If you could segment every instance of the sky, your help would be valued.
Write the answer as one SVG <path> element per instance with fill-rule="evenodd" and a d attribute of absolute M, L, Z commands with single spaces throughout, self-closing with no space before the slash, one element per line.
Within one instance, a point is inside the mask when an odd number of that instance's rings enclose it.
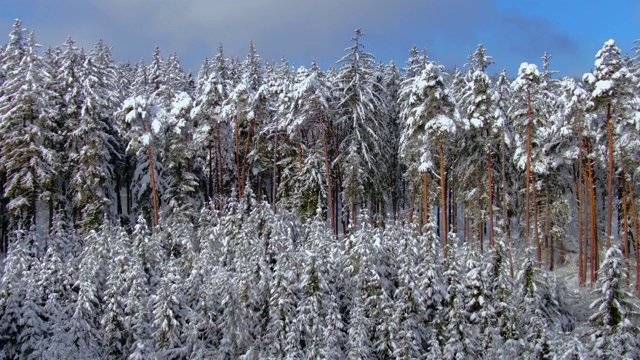
<path fill-rule="evenodd" d="M 159 46 L 163 57 L 176 52 L 185 70 L 197 72 L 204 59 L 213 57 L 219 44 L 223 44 L 226 56 L 245 58 L 250 40 L 254 42 L 257 51 L 263 61 L 279 61 L 284 57 L 295 67 L 308 66 L 314 58 L 324 68 L 331 66 L 344 55 L 356 28 L 361 28 L 365 35 L 361 40 L 366 50 L 383 62 L 393 61 L 404 67 L 412 45 L 426 50 L 429 58 L 447 67 L 464 67 L 468 56 L 481 42 L 495 62 L 487 71 L 498 72 L 505 68 L 510 76 L 516 76 L 520 63 L 527 62 L 541 65 L 541 58 L 545 51 L 551 54 L 550 69 L 559 71 L 559 76 L 580 76 L 593 68 L 594 56 L 606 40 L 613 38 L 624 53 L 633 54 L 634 39 L 640 39 L 640 1 L 633 0 L 468 0 L 121 0 L 0 0 L 0 37 L 0 45 L 6 43 L 15 19 L 21 19 L 25 28 L 35 31 L 37 42 L 46 47 L 60 45 L 70 36 L 78 45 L 90 49 L 100 38 L 111 46 L 115 60 L 134 63 L 142 59 L 148 62 L 155 47 Z"/>

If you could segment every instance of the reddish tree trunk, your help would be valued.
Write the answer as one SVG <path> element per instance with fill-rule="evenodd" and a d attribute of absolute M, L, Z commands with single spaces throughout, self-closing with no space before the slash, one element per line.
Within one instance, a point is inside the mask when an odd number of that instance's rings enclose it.
<path fill-rule="evenodd" d="M 581 187 L 582 179 L 582 150 L 580 147 L 579 154 L 579 163 L 578 176 L 576 176 L 575 187 L 577 199 L 577 206 L 578 228 L 578 245 L 579 243 L 578 260 L 579 284 L 584 285 L 586 281 L 584 274 L 585 268 L 585 263 L 583 258 L 585 251 L 585 239 L 583 239 L 583 213 L 582 206 L 583 202 L 582 193 L 582 185 Z"/>
<path fill-rule="evenodd" d="M 424 206 L 424 217 L 425 225 L 427 225 L 429 220 L 429 208 L 428 187 L 428 173 L 426 172 L 424 173 L 423 174 L 423 186 Z"/>
<path fill-rule="evenodd" d="M 531 160 L 531 119 L 532 115 L 531 102 L 531 96 L 532 95 L 528 94 L 528 112 L 527 135 L 527 148 L 526 171 L 526 212 L 525 227 L 526 225 L 525 234 L 525 245 L 528 249 L 530 242 L 530 198 L 531 172 L 530 168 Z"/>
<path fill-rule="evenodd" d="M 488 198 L 489 214 L 489 244 L 492 248 L 494 245 L 494 232 L 493 209 L 493 193 L 492 170 L 492 159 L 491 149 L 489 148 L 487 152 L 488 170 L 487 169 L 488 175 L 489 199 Z"/>
<path fill-rule="evenodd" d="M 611 247 L 612 236 L 613 236 L 612 232 L 613 194 L 613 187 L 614 165 L 613 142 L 613 134 L 611 122 L 611 104 L 610 101 L 607 105 L 607 111 L 606 120 L 608 135 L 609 144 L 608 179 L 608 201 L 607 224 L 607 238 L 606 243 L 607 249 Z"/>
<path fill-rule="evenodd" d="M 155 176 L 153 157 L 151 146 L 147 144 L 147 150 L 149 162 L 151 182 L 152 191 L 153 211 L 153 223 L 154 231 L 157 231 L 159 223 L 158 197 L 157 194 Z"/>
<path fill-rule="evenodd" d="M 631 215 L 633 220 L 634 234 L 634 240 L 636 259 L 636 292 L 640 298 L 640 251 L 639 247 L 640 243 L 639 236 L 638 214 L 637 212 L 632 182 L 628 180 L 628 189 L 631 205 Z"/>
<path fill-rule="evenodd" d="M 445 182 L 444 151 L 444 147 L 442 143 L 440 143 L 440 173 L 441 191 L 442 209 L 442 213 L 443 245 L 445 248 L 447 244 L 448 230 L 447 218 L 446 203 L 446 193 Z M 446 256 L 446 250 L 445 253 Z"/>
<path fill-rule="evenodd" d="M 222 143 L 221 134 L 221 128 L 220 123 L 216 123 L 217 140 L 217 151 L 218 173 L 218 194 L 222 194 L 222 186 L 223 186 L 222 182 L 223 174 L 222 160 L 221 141 Z"/>
<path fill-rule="evenodd" d="M 325 126 L 322 116 L 320 119 L 322 127 L 323 135 L 323 147 L 325 155 L 324 160 L 325 164 L 325 168 L 327 179 L 327 188 L 329 200 L 329 204 L 328 208 L 331 220 L 331 224 L 334 234 L 337 235 L 337 228 L 335 220 L 334 211 L 334 205 L 332 183 L 331 172 L 331 168 L 329 158 L 328 146 L 327 141 L 327 130 Z"/>

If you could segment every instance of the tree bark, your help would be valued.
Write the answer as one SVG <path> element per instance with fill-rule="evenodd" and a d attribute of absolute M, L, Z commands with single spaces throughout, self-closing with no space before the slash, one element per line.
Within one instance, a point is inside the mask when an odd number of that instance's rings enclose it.
<path fill-rule="evenodd" d="M 154 165 L 153 158 L 152 150 L 150 145 L 147 145 L 147 150 L 149 162 L 151 182 L 152 191 L 153 211 L 153 223 L 154 231 L 158 231 L 159 220 L 158 199 L 156 186 Z"/>
<path fill-rule="evenodd" d="M 276 132 L 274 136 L 273 155 L 273 178 L 272 183 L 273 181 L 272 188 L 272 206 L 274 211 L 276 211 L 277 193 L 277 188 L 278 170 L 277 166 L 278 156 L 278 133 Z"/>
<path fill-rule="evenodd" d="M 531 172 L 530 168 L 531 160 L 531 119 L 532 115 L 531 102 L 531 96 L 532 95 L 528 94 L 528 107 L 527 138 L 527 148 L 526 171 L 526 214 L 525 227 L 526 225 L 525 234 L 525 245 L 528 249 L 530 242 L 530 198 Z"/>
<path fill-rule="evenodd" d="M 633 220 L 634 234 L 634 240 L 636 259 L 636 292 L 640 298 L 640 251 L 639 247 L 640 243 L 639 236 L 640 234 L 638 222 L 638 213 L 636 207 L 635 199 L 633 190 L 633 186 L 631 180 L 627 182 L 628 186 L 628 190 L 631 204 L 631 215 Z"/>
<path fill-rule="evenodd" d="M 579 247 L 578 256 L 578 276 L 580 285 L 584 285 L 586 280 L 584 274 L 585 264 L 583 260 L 585 249 L 583 235 L 583 217 L 582 206 L 583 202 L 582 195 L 582 185 L 581 187 L 582 179 L 582 150 L 580 147 L 579 152 L 579 167 L 577 176 L 574 175 L 575 181 L 575 186 L 577 206 L 578 228 L 578 243 Z"/>
<path fill-rule="evenodd" d="M 488 175 L 488 183 L 489 197 L 488 201 L 489 213 L 489 243 L 490 247 L 494 247 L 494 232 L 493 209 L 493 192 L 492 169 L 492 155 L 490 146 L 487 151 L 488 171 L 487 169 Z"/>
<path fill-rule="evenodd" d="M 322 127 L 323 139 L 323 147 L 325 155 L 324 159 L 325 165 L 325 170 L 327 178 L 327 185 L 329 201 L 329 212 L 331 220 L 331 225 L 334 233 L 336 236 L 338 232 L 335 219 L 334 212 L 334 205 L 332 184 L 331 169 L 329 158 L 328 146 L 327 141 L 327 130 L 325 127 L 324 121 L 322 117 L 320 117 Z"/>
<path fill-rule="evenodd" d="M 221 146 L 222 141 L 221 134 L 221 127 L 219 122 L 216 122 L 217 142 L 217 151 L 218 173 L 218 194 L 222 194 L 223 180 L 223 174 L 222 155 Z"/>
<path fill-rule="evenodd" d="M 597 274 L 599 266 L 598 251 L 597 223 L 596 202 L 596 192 L 594 178 L 594 166 L 592 158 L 588 156 L 587 164 L 588 186 L 589 189 L 590 203 L 591 249 L 591 271 L 590 273 L 592 286 L 597 281 Z M 591 150 L 588 142 L 586 147 Z"/>
<path fill-rule="evenodd" d="M 248 158 L 252 139 L 255 126 L 255 122 L 252 120 L 250 123 L 249 132 L 246 139 L 245 144 L 244 154 L 242 159 L 243 167 L 242 165 L 241 178 L 242 178 L 241 187 L 242 190 L 239 198 L 243 198 L 244 196 L 245 187 L 248 176 L 249 168 L 248 170 L 249 163 Z"/>
<path fill-rule="evenodd" d="M 236 122 L 234 128 L 235 152 L 237 180 L 237 186 L 238 198 L 242 198 L 242 165 L 240 159 L 240 129 L 237 117 L 236 115 Z"/>
<path fill-rule="evenodd" d="M 607 126 L 609 146 L 608 177 L 608 201 L 607 224 L 607 236 L 606 245 L 608 250 L 611 247 L 612 237 L 613 236 L 612 232 L 613 196 L 613 187 L 614 165 L 613 140 L 613 132 L 611 122 L 611 105 L 610 101 L 607 105 L 606 126 Z"/>
<path fill-rule="evenodd" d="M 442 222 L 443 246 L 446 247 L 447 243 L 448 234 L 447 213 L 446 209 L 447 209 L 445 181 L 446 181 L 445 177 L 444 156 L 444 147 L 442 143 L 440 143 L 440 147 L 439 151 L 440 155 L 440 175 L 441 189 L 442 211 Z M 446 256 L 446 250 L 445 253 Z"/>
<path fill-rule="evenodd" d="M 536 251 L 537 257 L 538 267 L 542 268 L 542 249 L 539 234 L 539 209 L 537 197 L 537 187 L 534 180 L 533 185 L 533 195 L 534 217 L 534 239 L 536 246 Z"/>
<path fill-rule="evenodd" d="M 549 182 L 547 181 L 545 189 L 546 189 L 545 204 L 545 244 L 547 248 L 548 253 L 549 265 L 549 270 L 553 272 L 555 263 L 554 262 L 555 259 L 553 239 L 550 233 L 550 224 L 551 220 L 550 207 L 550 199 Z"/>
<path fill-rule="evenodd" d="M 428 182 L 428 173 L 424 171 L 423 176 L 423 186 L 424 206 L 424 219 L 425 225 L 427 225 L 429 220 L 429 213 Z"/>

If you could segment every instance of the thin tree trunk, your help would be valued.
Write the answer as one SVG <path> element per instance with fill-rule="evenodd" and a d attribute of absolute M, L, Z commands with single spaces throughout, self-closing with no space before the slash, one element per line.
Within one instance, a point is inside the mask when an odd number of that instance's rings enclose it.
<path fill-rule="evenodd" d="M 429 213 L 428 182 L 428 173 L 424 171 L 423 176 L 423 185 L 424 207 L 424 221 L 425 225 L 427 225 L 429 221 Z"/>
<path fill-rule="evenodd" d="M 320 121 L 322 126 L 323 138 L 323 147 L 325 155 L 324 158 L 325 166 L 325 170 L 327 178 L 327 185 L 329 200 L 329 214 L 331 221 L 331 225 L 334 233 L 336 236 L 338 232 L 335 220 L 334 213 L 333 194 L 332 185 L 331 168 L 329 158 L 328 146 L 327 141 L 327 129 L 325 128 L 324 119 L 320 116 Z"/>
<path fill-rule="evenodd" d="M 415 183 L 412 189 L 410 201 L 410 206 L 408 218 L 408 223 L 411 224 L 413 223 L 413 219 L 415 207 L 416 187 Z"/>
<path fill-rule="evenodd" d="M 223 180 L 223 175 L 222 156 L 221 145 L 222 141 L 221 134 L 221 127 L 219 122 L 216 122 L 217 142 L 217 147 L 218 177 L 218 194 L 222 194 Z"/>
<path fill-rule="evenodd" d="M 303 168 L 302 149 L 302 137 L 301 132 L 299 128 L 296 129 L 298 137 L 297 151 L 297 155 L 299 168 L 300 170 Z"/>
<path fill-rule="evenodd" d="M 153 158 L 152 150 L 150 145 L 147 145 L 147 149 L 149 162 L 151 182 L 152 191 L 153 211 L 153 223 L 154 231 L 158 231 L 159 220 L 158 199 L 156 186 L 154 165 Z"/>
<path fill-rule="evenodd" d="M 502 139 L 501 153 L 502 171 L 502 194 L 503 222 L 504 232 L 506 239 L 506 246 L 511 247 L 510 226 L 510 220 L 508 215 L 507 200 L 507 188 L 506 165 L 506 145 L 504 139 L 504 133 Z"/>
<path fill-rule="evenodd" d="M 582 185 L 581 187 L 582 179 L 582 151 L 580 147 L 579 154 L 579 164 L 578 175 L 574 176 L 575 180 L 575 188 L 577 200 L 578 233 L 578 243 L 579 247 L 578 256 L 579 254 L 578 263 L 578 275 L 580 285 L 584 285 L 586 280 L 584 274 L 585 264 L 583 260 L 585 249 L 582 228 L 583 228 L 583 221 L 582 206 L 583 202 L 582 197 Z"/>
<path fill-rule="evenodd" d="M 493 192 L 492 169 L 492 155 L 490 147 L 487 151 L 488 171 L 487 169 L 488 175 L 488 179 L 489 197 L 488 201 L 489 209 L 489 243 L 490 247 L 494 247 L 494 232 L 493 209 Z"/>
<path fill-rule="evenodd" d="M 553 271 L 555 263 L 554 262 L 554 249 L 553 238 L 551 237 L 550 230 L 551 215 L 550 212 L 550 198 L 549 183 L 547 180 L 546 187 L 545 214 L 545 242 L 548 250 L 549 268 L 550 271 Z"/>
<path fill-rule="evenodd" d="M 48 231 L 50 235 L 52 233 L 53 227 L 54 209 L 53 196 L 49 196 L 48 203 L 48 212 L 49 210 L 48 219 Z M 121 208 L 120 203 L 119 194 L 116 192 L 118 215 Z"/>
<path fill-rule="evenodd" d="M 612 238 L 613 234 L 612 232 L 613 196 L 613 187 L 614 165 L 613 140 L 613 132 L 611 122 L 611 104 L 610 101 L 607 105 L 607 110 L 606 121 L 608 134 L 609 146 L 608 176 L 608 202 L 607 225 L 607 239 L 606 244 L 608 250 L 611 246 Z"/>
<path fill-rule="evenodd" d="M 634 234 L 634 240 L 636 260 L 636 292 L 640 298 L 640 251 L 639 247 L 640 243 L 639 236 L 640 234 L 638 222 L 638 214 L 635 201 L 632 183 L 630 179 L 627 183 L 631 205 L 631 215 L 633 220 Z"/>
<path fill-rule="evenodd" d="M 598 255 L 597 221 L 596 212 L 596 193 L 594 181 L 594 175 L 593 160 L 588 156 L 587 165 L 588 184 L 590 200 L 590 209 L 591 241 L 591 261 L 590 272 L 591 284 L 594 285 L 597 279 L 597 274 L 599 266 Z M 586 148 L 590 149 L 589 143 Z"/>
<path fill-rule="evenodd" d="M 240 133 L 239 135 L 240 130 L 238 122 L 236 116 L 236 123 L 234 128 L 235 148 L 236 167 L 237 177 L 237 186 L 238 198 L 242 198 L 242 165 L 240 159 Z"/>
<path fill-rule="evenodd" d="M 248 170 L 249 163 L 248 158 L 252 139 L 255 125 L 255 122 L 252 120 L 250 123 L 249 132 L 246 140 L 245 145 L 244 153 L 242 161 L 243 165 L 241 173 L 242 183 L 241 187 L 242 191 L 239 198 L 243 198 L 245 189 L 244 188 L 246 184 L 249 168 Z"/>
<path fill-rule="evenodd" d="M 623 250 L 625 261 L 626 266 L 625 267 L 627 274 L 627 283 L 629 280 L 629 274 L 630 252 L 630 248 L 628 232 L 629 232 L 629 227 L 627 205 L 627 194 L 625 180 L 625 176 L 624 171 L 621 178 L 622 188 L 622 201 L 623 223 Z"/>
<path fill-rule="evenodd" d="M 274 211 L 276 211 L 277 193 L 277 188 L 278 170 L 277 166 L 278 158 L 278 133 L 276 132 L 274 136 L 273 155 L 273 178 L 272 183 L 273 181 L 272 188 L 272 206 Z"/>
<path fill-rule="evenodd" d="M 525 227 L 526 225 L 525 234 L 525 245 L 528 249 L 530 242 L 530 198 L 531 172 L 530 168 L 531 160 L 531 120 L 532 115 L 531 102 L 531 96 L 532 95 L 528 94 L 528 108 L 527 139 L 527 148 L 526 171 L 526 214 Z"/>
<path fill-rule="evenodd" d="M 539 234 L 539 209 L 537 197 L 537 187 L 534 180 L 533 185 L 533 195 L 534 217 L 534 238 L 536 246 L 537 261 L 540 268 L 542 267 L 542 249 Z"/>
<path fill-rule="evenodd" d="M 623 223 L 623 248 L 624 256 L 627 262 L 629 262 L 630 252 L 629 235 L 628 237 L 629 229 L 628 215 L 627 204 L 627 199 L 628 199 L 625 181 L 625 176 L 623 172 L 621 181 L 623 185 L 622 188 L 622 201 Z"/>
<path fill-rule="evenodd" d="M 209 154 L 208 165 L 209 169 L 208 190 L 208 195 L 209 201 L 212 201 L 213 197 L 213 147 L 211 143 L 209 143 Z"/>
<path fill-rule="evenodd" d="M 444 147 L 442 143 L 440 143 L 440 173 L 441 189 L 442 211 L 442 223 L 443 245 L 445 248 L 447 244 L 448 232 L 447 213 L 446 190 L 445 185 L 446 183 L 444 161 Z M 446 256 L 446 250 L 445 253 Z"/>

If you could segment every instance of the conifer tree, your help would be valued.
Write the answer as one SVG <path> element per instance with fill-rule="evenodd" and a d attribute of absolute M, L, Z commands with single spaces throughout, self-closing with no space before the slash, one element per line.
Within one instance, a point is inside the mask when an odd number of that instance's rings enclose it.
<path fill-rule="evenodd" d="M 336 63 L 342 65 L 337 76 L 335 91 L 340 95 L 336 105 L 337 117 L 335 122 L 336 126 L 342 134 L 339 145 L 339 151 L 335 163 L 340 167 L 340 171 L 343 176 L 342 202 L 346 213 L 355 226 L 357 214 L 361 204 L 375 192 L 380 191 L 380 174 L 384 172 L 385 164 L 380 163 L 381 154 L 384 150 L 381 135 L 384 130 L 381 126 L 380 119 L 376 115 L 381 106 L 379 97 L 374 88 L 373 69 L 373 55 L 364 51 L 364 47 L 360 40 L 363 33 L 360 29 L 356 29 L 355 35 L 352 39 L 354 44 L 346 49 L 347 54 Z"/>
<path fill-rule="evenodd" d="M 4 196 L 8 198 L 7 208 L 13 220 L 15 229 L 18 222 L 22 222 L 22 226 L 27 228 L 35 222 L 37 201 L 49 201 L 58 162 L 58 155 L 47 140 L 55 137 L 56 128 L 49 110 L 52 96 L 46 85 L 51 75 L 43 61 L 37 54 L 37 46 L 33 32 L 28 35 L 20 20 L 16 20 L 10 35 L 10 41 L 4 50 L 3 56 L 5 75 L 5 79 L 0 88 L 0 140 L 3 144 L 0 150 L 0 169 L 6 177 L 3 190 Z"/>

